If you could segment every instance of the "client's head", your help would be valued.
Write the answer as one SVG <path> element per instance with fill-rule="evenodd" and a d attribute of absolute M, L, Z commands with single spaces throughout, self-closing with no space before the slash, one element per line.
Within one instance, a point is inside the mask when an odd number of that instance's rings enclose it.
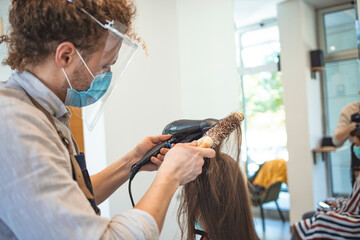
<path fill-rule="evenodd" d="M 237 161 L 228 155 L 221 152 L 221 145 L 216 150 L 217 153 L 214 159 L 206 159 L 204 165 L 202 174 L 195 180 L 187 184 L 183 187 L 182 198 L 178 214 L 178 219 L 182 232 L 182 236 L 189 240 L 195 238 L 195 224 L 196 220 L 200 220 L 201 226 L 211 240 L 224 239 L 243 239 L 250 240 L 258 238 L 254 229 L 246 177 L 245 179 Z M 240 150 L 240 143 L 237 145 Z"/>

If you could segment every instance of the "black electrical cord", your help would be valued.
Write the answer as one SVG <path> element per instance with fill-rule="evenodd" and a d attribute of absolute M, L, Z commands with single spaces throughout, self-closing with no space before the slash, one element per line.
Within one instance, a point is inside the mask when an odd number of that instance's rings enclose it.
<path fill-rule="evenodd" d="M 129 180 L 128 189 L 131 202 L 133 207 L 135 207 L 135 205 L 132 194 L 131 187 L 131 183 L 133 179 L 140 169 L 142 167 L 137 164 L 139 163 L 135 163 L 131 168 Z"/>
<path fill-rule="evenodd" d="M 132 180 L 129 180 L 128 189 L 131 202 L 132 206 L 135 207 L 135 205 L 132 195 L 131 188 L 131 184 Z"/>
<path fill-rule="evenodd" d="M 131 202 L 134 208 L 135 204 L 133 200 L 131 189 L 131 183 L 133 179 L 135 176 L 143 166 L 149 163 L 151 163 L 151 157 L 155 156 L 155 157 L 159 154 L 161 149 L 164 148 L 171 148 L 171 142 L 175 139 L 170 139 L 172 140 L 166 141 L 164 142 L 159 144 L 147 152 L 143 157 L 143 158 L 133 165 L 132 165 L 130 173 L 129 184 L 128 189 Z"/>

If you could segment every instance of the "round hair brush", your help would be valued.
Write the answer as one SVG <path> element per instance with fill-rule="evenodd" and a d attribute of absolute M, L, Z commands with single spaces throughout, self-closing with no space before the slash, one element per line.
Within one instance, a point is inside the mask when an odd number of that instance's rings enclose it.
<path fill-rule="evenodd" d="M 223 119 L 212 128 L 204 134 L 203 139 L 202 137 L 199 141 L 199 147 L 206 148 L 214 148 L 221 143 L 221 141 L 228 137 L 233 131 L 239 127 L 240 127 L 240 123 L 244 120 L 244 115 L 240 112 L 236 112 L 229 115 Z"/>

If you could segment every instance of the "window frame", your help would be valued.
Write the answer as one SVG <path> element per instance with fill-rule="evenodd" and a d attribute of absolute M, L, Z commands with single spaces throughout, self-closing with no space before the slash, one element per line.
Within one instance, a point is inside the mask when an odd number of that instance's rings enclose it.
<path fill-rule="evenodd" d="M 324 15 L 328 13 L 346 10 L 347 9 L 355 9 L 355 14 L 357 21 L 358 19 L 357 8 L 353 2 L 347 2 L 342 4 L 338 5 L 321 8 L 316 10 L 317 23 L 317 37 L 319 45 L 319 49 L 323 50 L 324 58 L 324 63 L 337 62 L 347 60 L 355 59 L 359 59 L 359 39 L 357 39 L 357 48 L 350 49 L 337 51 L 333 53 L 327 53 L 325 39 L 326 38 L 325 34 Z M 328 97 L 326 91 L 326 83 L 325 74 L 320 74 L 321 86 L 321 92 L 323 117 L 323 130 L 324 136 L 328 134 L 328 120 L 329 116 L 328 107 Z M 332 169 L 332 165 L 331 156 L 329 156 L 328 161 L 325 161 L 326 174 L 327 184 L 327 189 L 331 196 L 343 196 L 335 193 L 333 188 Z M 357 35 L 359 35 L 359 29 L 357 24 Z"/>
<path fill-rule="evenodd" d="M 355 11 L 356 17 L 357 15 L 357 10 L 354 4 L 350 2 L 351 3 L 347 3 L 330 7 L 322 8 L 317 10 L 318 30 L 318 36 L 319 46 L 321 50 L 322 48 L 324 55 L 324 62 L 326 63 L 330 62 L 346 60 L 351 59 L 358 58 L 359 54 L 358 47 L 354 49 L 349 49 L 345 50 L 337 51 L 333 53 L 327 53 L 326 49 L 325 36 L 324 15 L 328 13 L 346 10 L 349 9 L 354 9 Z"/>

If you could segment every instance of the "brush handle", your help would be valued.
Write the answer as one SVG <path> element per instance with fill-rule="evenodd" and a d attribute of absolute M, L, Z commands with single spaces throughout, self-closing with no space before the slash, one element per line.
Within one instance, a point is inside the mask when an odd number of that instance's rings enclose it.
<path fill-rule="evenodd" d="M 214 144 L 213 140 L 210 137 L 206 136 L 204 138 L 200 139 L 198 146 L 198 147 L 205 148 L 211 148 Z"/>

